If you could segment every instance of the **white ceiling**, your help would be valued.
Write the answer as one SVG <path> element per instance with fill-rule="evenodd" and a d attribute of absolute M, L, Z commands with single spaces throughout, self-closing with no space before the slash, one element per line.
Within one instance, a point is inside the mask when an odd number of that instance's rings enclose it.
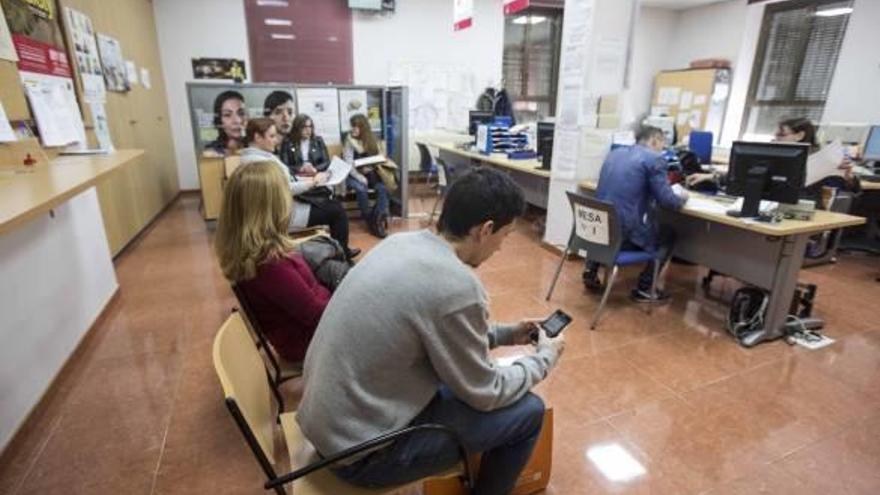
<path fill-rule="evenodd" d="M 680 10 L 716 3 L 723 0 L 642 0 L 641 4 L 644 6 L 652 7 L 675 10 Z"/>

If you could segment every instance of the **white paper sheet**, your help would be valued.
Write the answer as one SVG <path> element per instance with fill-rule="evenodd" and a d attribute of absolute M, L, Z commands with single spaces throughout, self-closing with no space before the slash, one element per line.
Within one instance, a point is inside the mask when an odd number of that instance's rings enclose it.
<path fill-rule="evenodd" d="M 350 123 L 350 119 L 353 115 L 360 114 L 367 116 L 368 112 L 367 105 L 367 90 L 344 90 L 340 89 L 338 92 L 339 96 L 340 122 L 340 128 L 342 132 L 348 132 L 351 128 Z"/>
<path fill-rule="evenodd" d="M 600 37 L 596 46 L 592 70 L 591 92 L 600 95 L 619 93 L 623 88 L 623 81 L 626 58 L 626 43 L 624 39 Z"/>
<path fill-rule="evenodd" d="M 844 172 L 838 168 L 843 161 L 844 157 L 844 153 L 843 148 L 839 140 L 836 140 L 825 146 L 819 151 L 810 155 L 807 161 L 807 172 L 806 185 L 811 185 L 828 176 L 843 176 Z"/>
<path fill-rule="evenodd" d="M 117 39 L 103 34 L 97 33 L 97 39 L 98 47 L 103 68 L 104 79 L 108 90 L 122 92 L 126 92 L 130 90 L 130 86 L 127 79 L 126 70 L 120 43 Z"/>
<path fill-rule="evenodd" d="M 9 121 L 4 108 L 1 101 L 0 104 L 0 142 L 9 142 L 16 141 L 17 137 L 12 128 Z M 2 15 L 1 11 L 0 15 Z"/>
<path fill-rule="evenodd" d="M 141 66 L 140 71 L 140 79 L 143 86 L 147 89 L 151 89 L 151 85 L 150 76 L 149 70 Z"/>
<path fill-rule="evenodd" d="M 688 122 L 689 114 L 687 111 L 682 111 L 684 112 L 679 112 L 676 116 L 676 122 L 675 120 L 676 125 L 680 126 L 684 125 Z"/>
<path fill-rule="evenodd" d="M 138 72 L 136 66 L 134 62 L 129 60 L 125 62 L 126 72 L 126 76 L 129 83 L 132 86 L 138 83 Z"/>
<path fill-rule="evenodd" d="M 701 106 L 706 104 L 707 100 L 707 96 L 702 94 L 698 94 L 693 97 L 693 106 Z"/>
<path fill-rule="evenodd" d="M 68 44 L 74 48 L 74 56 L 82 86 L 84 101 L 88 103 L 95 102 L 104 102 L 106 98 L 106 89 L 103 77 L 103 70 L 99 55 L 93 26 L 90 17 L 79 11 L 66 6 L 64 10 L 65 14 L 64 18 L 67 26 Z"/>
<path fill-rule="evenodd" d="M 650 116 L 667 116 L 671 113 L 668 106 L 663 106 L 655 105 L 650 108 Z"/>
<path fill-rule="evenodd" d="M 693 92 L 689 91 L 683 91 L 680 96 L 679 105 L 679 110 L 686 110 L 690 109 L 693 102 L 693 98 L 694 96 Z"/>
<path fill-rule="evenodd" d="M 555 133 L 551 174 L 553 178 L 564 179 L 574 179 L 576 175 L 578 157 L 580 134 L 577 130 L 561 129 L 557 129 Z"/>
<path fill-rule="evenodd" d="M 691 110 L 688 120 L 688 124 L 692 130 L 697 130 L 702 129 L 701 120 L 702 122 L 702 112 L 699 110 Z"/>
<path fill-rule="evenodd" d="M 313 132 L 323 138 L 326 144 L 333 145 L 341 143 L 340 115 L 338 92 L 336 88 L 297 88 L 297 94 L 298 110 L 310 116 L 315 127 Z"/>
<path fill-rule="evenodd" d="M 94 131 L 98 142 L 98 146 L 101 150 L 112 151 L 115 149 L 113 145 L 106 113 L 103 103 L 97 102 L 90 103 L 90 108 L 93 120 Z"/>
<path fill-rule="evenodd" d="M 20 76 L 25 88 L 35 118 L 40 132 L 42 144 L 46 146 L 62 146 L 72 143 L 77 143 L 74 149 L 86 149 L 86 137 L 81 115 L 74 90 L 72 79 L 28 72 L 20 72 Z"/>
<path fill-rule="evenodd" d="M 681 88 L 679 87 L 661 87 L 658 91 L 658 95 L 657 104 L 660 105 L 677 106 L 679 103 Z"/>
<path fill-rule="evenodd" d="M 338 157 L 334 156 L 331 161 L 330 164 L 326 170 L 329 176 L 328 181 L 326 185 L 330 187 L 340 184 L 344 181 L 351 171 L 351 166 L 345 161 Z"/>

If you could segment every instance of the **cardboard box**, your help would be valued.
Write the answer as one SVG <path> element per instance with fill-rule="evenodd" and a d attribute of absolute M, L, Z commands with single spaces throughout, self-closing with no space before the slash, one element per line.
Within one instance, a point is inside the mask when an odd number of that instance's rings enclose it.
<path fill-rule="evenodd" d="M 530 495 L 545 489 L 549 483 L 552 465 L 553 429 L 553 408 L 548 408 L 545 413 L 542 430 L 529 461 L 521 473 L 518 481 L 510 495 Z M 468 495 L 458 479 L 451 479 L 430 480 L 423 483 L 423 495 Z M 479 460 L 476 456 L 471 463 L 472 471 L 476 476 L 479 468 Z"/>

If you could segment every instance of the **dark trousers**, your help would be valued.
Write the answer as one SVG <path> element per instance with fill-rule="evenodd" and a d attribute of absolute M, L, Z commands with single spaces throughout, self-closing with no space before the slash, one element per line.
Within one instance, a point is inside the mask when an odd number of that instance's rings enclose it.
<path fill-rule="evenodd" d="M 348 217 L 342 205 L 339 201 L 331 199 L 323 202 L 318 205 L 312 204 L 309 215 L 307 226 L 324 225 L 329 225 L 331 237 L 338 241 L 342 246 L 344 250 L 348 253 L 349 229 Z"/>
<path fill-rule="evenodd" d="M 481 412 L 460 401 L 444 386 L 425 409 L 410 424 L 438 423 L 449 426 L 458 433 L 469 453 L 482 452 L 481 465 L 473 495 L 498 495 L 510 493 L 520 473 L 529 459 L 542 427 L 545 407 L 541 399 L 530 393 L 508 407 L 489 412 Z M 457 445 L 448 435 L 434 431 L 410 435 L 379 451 L 373 453 L 349 466 L 333 469 L 337 475 L 353 484 L 369 487 L 393 486 L 417 480 L 450 468 L 460 461 Z"/>
<path fill-rule="evenodd" d="M 673 246 L 674 248 L 675 233 L 671 228 L 665 225 L 661 225 L 658 230 L 658 234 L 653 246 L 646 247 L 640 246 L 628 239 L 624 240 L 621 246 L 621 251 L 638 250 L 654 251 L 655 255 L 655 259 L 660 263 L 660 268 L 657 273 L 666 265 L 671 257 Z M 640 274 L 638 281 L 638 289 L 646 292 L 651 290 L 653 284 L 654 272 L 654 263 L 647 263 Z M 593 277 L 597 276 L 599 263 L 587 259 L 585 270 L 585 276 L 589 277 Z"/>
<path fill-rule="evenodd" d="M 363 219 L 369 223 L 377 212 L 388 213 L 389 209 L 389 197 L 387 189 L 376 171 L 372 171 L 364 175 L 369 182 L 365 185 L 352 176 L 347 177 L 346 181 L 346 185 L 355 191 L 357 202 Z M 373 209 L 370 208 L 368 193 L 368 188 L 373 188 L 376 193 L 376 203 Z"/>

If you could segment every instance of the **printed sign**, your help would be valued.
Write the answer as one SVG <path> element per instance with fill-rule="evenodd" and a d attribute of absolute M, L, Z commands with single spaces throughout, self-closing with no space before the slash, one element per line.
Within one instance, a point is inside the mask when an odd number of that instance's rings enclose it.
<path fill-rule="evenodd" d="M 457 31 L 471 27 L 473 20 L 473 0 L 454 0 L 453 18 L 454 22 L 454 30 Z"/>
<path fill-rule="evenodd" d="M 575 217 L 576 235 L 580 238 L 596 244 L 609 245 L 609 228 L 608 213 L 603 211 L 576 204 L 574 208 Z"/>
<path fill-rule="evenodd" d="M 509 15 L 520 11 L 525 9 L 529 6 L 530 0 L 504 0 L 504 14 Z"/>

